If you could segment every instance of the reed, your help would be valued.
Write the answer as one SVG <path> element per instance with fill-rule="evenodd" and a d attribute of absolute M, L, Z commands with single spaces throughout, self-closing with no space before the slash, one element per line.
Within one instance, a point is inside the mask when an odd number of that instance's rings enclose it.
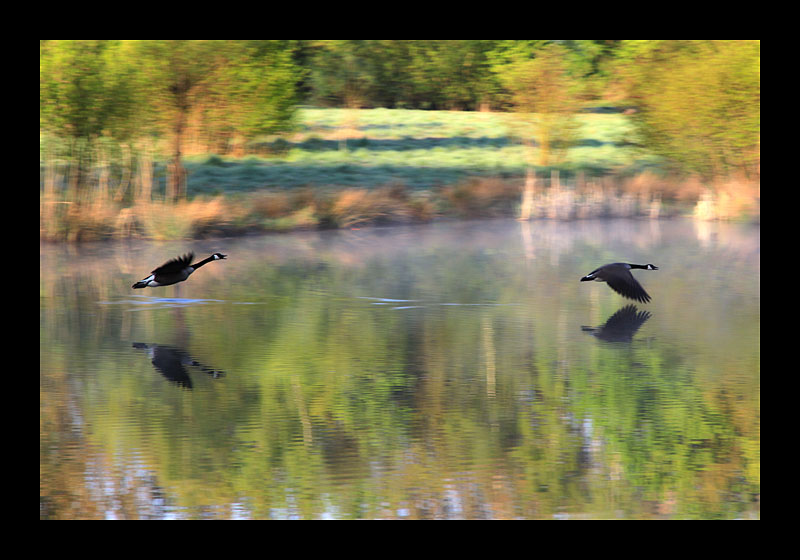
<path fill-rule="evenodd" d="M 469 218 L 511 216 L 515 214 L 520 201 L 521 191 L 519 181 L 507 180 L 496 178 L 472 178 L 453 186 L 441 188 L 438 194 L 441 210 L 443 214 Z"/>
<path fill-rule="evenodd" d="M 696 219 L 705 220 L 724 220 L 739 219 L 743 216 L 753 216 L 757 218 L 760 213 L 760 184 L 740 178 L 733 178 L 707 187 L 697 201 L 695 205 L 693 215 Z"/>
<path fill-rule="evenodd" d="M 356 228 L 368 225 L 384 225 L 423 222 L 431 219 L 436 215 L 432 204 L 425 193 L 411 193 L 401 184 L 393 184 L 373 189 L 358 188 L 328 189 L 315 193 L 309 203 L 313 208 L 318 227 L 327 228 Z"/>
<path fill-rule="evenodd" d="M 275 232 L 317 228 L 357 228 L 370 225 L 421 223 L 439 217 L 482 218 L 519 216 L 522 180 L 494 178 L 471 178 L 459 184 L 426 191 L 410 190 L 400 183 L 374 188 L 329 188 L 258 192 L 195 198 L 174 203 L 157 200 L 137 200 L 132 203 L 119 202 L 99 195 L 81 200 L 65 200 L 50 193 L 42 194 L 40 208 L 40 239 L 78 241 L 107 238 L 139 237 L 159 240 L 191 238 L 219 234 L 234 234 L 255 231 Z M 628 177 L 576 178 L 565 182 L 555 178 L 537 180 L 532 203 L 530 219 L 575 220 L 595 218 L 661 218 L 680 214 L 686 206 L 677 203 L 686 193 L 662 178 L 632 176 Z M 760 191 L 757 183 L 740 180 L 731 180 L 715 185 L 705 186 L 692 206 L 692 217 L 703 220 L 726 220 L 758 215 Z"/>
<path fill-rule="evenodd" d="M 140 235 L 154 240 L 183 239 L 201 236 L 223 230 L 229 222 L 228 206 L 222 197 L 217 197 L 209 200 L 199 198 L 189 201 L 181 201 L 174 204 L 166 202 L 141 202 L 132 207 L 132 218 Z"/>

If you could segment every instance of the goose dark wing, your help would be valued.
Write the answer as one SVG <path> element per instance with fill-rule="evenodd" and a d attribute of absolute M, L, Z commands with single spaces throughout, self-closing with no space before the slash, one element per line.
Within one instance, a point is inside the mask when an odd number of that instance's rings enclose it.
<path fill-rule="evenodd" d="M 607 279 L 607 284 L 616 292 L 624 297 L 643 303 L 649 302 L 651 298 L 649 295 L 628 270 L 626 274 L 612 275 Z"/>
<path fill-rule="evenodd" d="M 152 271 L 153 274 L 168 274 L 180 272 L 190 265 L 194 257 L 194 254 L 190 252 L 182 257 L 178 257 L 169 261 L 168 261 Z"/>
<path fill-rule="evenodd" d="M 646 311 L 638 311 L 637 307 L 632 304 L 628 304 L 612 315 L 603 326 L 602 330 L 614 333 L 624 332 L 634 334 L 652 315 Z"/>
<path fill-rule="evenodd" d="M 606 321 L 604 325 L 598 328 L 586 327 L 582 327 L 582 330 L 590 332 L 599 339 L 606 342 L 621 342 L 628 343 L 632 341 L 634 335 L 639 329 L 652 315 L 646 311 L 638 311 L 637 307 L 633 304 L 629 304 L 620 309 Z"/>

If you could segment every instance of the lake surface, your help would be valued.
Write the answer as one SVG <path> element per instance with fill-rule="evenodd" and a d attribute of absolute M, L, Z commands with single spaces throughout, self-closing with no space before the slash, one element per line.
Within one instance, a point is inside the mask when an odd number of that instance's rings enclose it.
<path fill-rule="evenodd" d="M 516 222 L 503 220 L 163 243 L 40 246 L 40 518 L 69 519 L 421 519 L 760 518 L 760 231 L 759 226 L 671 221 Z M 657 264 L 661 270 L 634 272 L 653 299 L 645 305 L 624 300 L 602 283 L 578 281 L 597 266 L 614 261 Z M 166 260 L 192 249 L 200 260 L 218 250 L 229 259 L 208 264 L 182 285 L 133 291 L 130 286 Z"/>

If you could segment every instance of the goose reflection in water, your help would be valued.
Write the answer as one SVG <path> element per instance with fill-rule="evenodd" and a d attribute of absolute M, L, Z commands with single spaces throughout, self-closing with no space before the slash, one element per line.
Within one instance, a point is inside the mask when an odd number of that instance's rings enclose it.
<path fill-rule="evenodd" d="M 634 335 L 643 324 L 652 316 L 648 311 L 638 311 L 637 307 L 631 304 L 621 308 L 608 319 L 604 325 L 597 327 L 581 326 L 582 330 L 591 334 L 601 340 L 608 342 L 631 343 Z"/>
<path fill-rule="evenodd" d="M 198 367 L 204 373 L 215 379 L 226 376 L 223 371 L 207 367 L 191 357 L 183 349 L 165 345 L 140 343 L 135 342 L 131 345 L 137 349 L 147 351 L 156 370 L 171 382 L 181 387 L 192 389 L 193 385 L 189 374 L 185 366 Z"/>

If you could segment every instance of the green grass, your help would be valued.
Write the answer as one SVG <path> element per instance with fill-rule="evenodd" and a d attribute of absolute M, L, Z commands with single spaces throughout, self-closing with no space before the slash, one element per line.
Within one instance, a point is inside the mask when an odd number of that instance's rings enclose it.
<path fill-rule="evenodd" d="M 251 145 L 263 154 L 237 158 L 214 155 L 200 155 L 185 158 L 185 164 L 189 172 L 189 195 L 252 191 L 260 189 L 287 189 L 324 186 L 373 188 L 392 183 L 401 183 L 413 191 L 454 185 L 470 177 L 522 177 L 525 169 L 525 149 L 509 138 L 509 114 L 494 113 L 376 109 L 357 110 L 305 108 L 300 111 L 300 130 L 289 139 L 260 139 Z M 578 116 L 582 126 L 580 139 L 558 167 L 564 178 L 578 171 L 596 174 L 624 170 L 639 171 L 657 164 L 656 160 L 640 152 L 633 144 L 633 129 L 626 115 L 585 113 Z"/>

